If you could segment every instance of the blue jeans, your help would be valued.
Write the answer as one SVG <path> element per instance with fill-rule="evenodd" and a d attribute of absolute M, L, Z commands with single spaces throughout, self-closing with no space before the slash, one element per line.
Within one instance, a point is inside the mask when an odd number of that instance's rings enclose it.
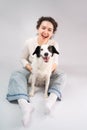
<path fill-rule="evenodd" d="M 28 78 L 30 74 L 31 73 L 27 70 L 23 68 L 22 70 L 17 71 L 13 72 L 10 78 L 8 88 L 7 100 L 10 101 L 15 101 L 22 98 L 23 99 L 25 99 L 30 102 L 29 99 L 29 95 L 27 90 L 28 84 Z M 57 96 L 60 101 L 61 99 L 61 92 L 64 87 L 65 79 L 65 74 L 63 73 L 56 72 L 54 71 L 51 76 L 50 81 L 48 92 L 48 96 L 50 93 L 55 93 Z"/>

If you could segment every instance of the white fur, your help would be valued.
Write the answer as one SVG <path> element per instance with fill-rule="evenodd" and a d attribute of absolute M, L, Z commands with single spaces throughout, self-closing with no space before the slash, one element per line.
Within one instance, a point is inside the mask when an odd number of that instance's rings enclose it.
<path fill-rule="evenodd" d="M 34 55 L 34 56 L 32 64 L 32 72 L 29 78 L 29 82 L 31 83 L 31 88 L 32 86 L 30 93 L 29 92 L 30 96 L 33 96 L 35 91 L 35 85 L 38 86 L 42 86 L 44 83 L 45 87 L 45 97 L 47 97 L 48 93 L 47 95 L 50 79 L 50 78 L 52 70 L 53 58 L 52 53 L 50 50 L 49 52 L 48 45 L 42 45 L 40 49 L 40 55 L 38 58 L 36 53 L 36 55 Z M 43 59 L 43 57 L 45 57 L 44 53 L 45 54 L 47 55 L 47 59 Z"/>

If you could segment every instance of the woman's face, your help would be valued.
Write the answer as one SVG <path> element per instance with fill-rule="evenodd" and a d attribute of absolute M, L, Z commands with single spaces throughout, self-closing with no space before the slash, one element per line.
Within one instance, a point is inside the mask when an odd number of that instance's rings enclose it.
<path fill-rule="evenodd" d="M 38 34 L 39 38 L 43 39 L 44 40 L 49 40 L 53 35 L 53 28 L 54 30 L 53 25 L 51 22 L 47 21 L 43 21 L 38 29 Z"/>

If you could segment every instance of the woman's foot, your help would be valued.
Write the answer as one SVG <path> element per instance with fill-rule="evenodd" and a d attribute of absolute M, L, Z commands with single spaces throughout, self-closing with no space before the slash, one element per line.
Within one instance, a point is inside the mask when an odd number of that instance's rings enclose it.
<path fill-rule="evenodd" d="M 32 103 L 28 103 L 25 99 L 19 99 L 18 102 L 20 107 L 22 111 L 23 116 L 22 121 L 22 122 L 25 128 L 26 127 L 30 124 L 28 123 L 30 123 L 31 115 L 34 109 L 32 105 L 30 104 Z"/>
<path fill-rule="evenodd" d="M 29 102 L 24 110 L 23 115 L 22 121 L 25 128 L 26 127 L 29 125 L 31 118 L 32 113 L 34 109 L 30 103 Z"/>
<path fill-rule="evenodd" d="M 47 99 L 45 101 L 45 114 L 49 114 L 51 111 L 56 102 L 57 98 L 57 95 L 55 93 L 51 93 Z"/>

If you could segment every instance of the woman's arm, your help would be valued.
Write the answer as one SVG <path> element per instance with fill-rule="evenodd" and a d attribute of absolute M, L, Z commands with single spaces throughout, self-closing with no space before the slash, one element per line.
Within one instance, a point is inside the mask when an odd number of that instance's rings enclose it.
<path fill-rule="evenodd" d="M 56 70 L 58 66 L 58 59 L 59 55 L 58 54 L 54 54 L 54 62 L 52 68 L 52 72 Z M 56 49 L 59 53 L 59 48 L 58 43 L 54 42 L 56 43 L 54 45 Z"/>
<path fill-rule="evenodd" d="M 25 68 L 30 71 L 32 70 L 31 66 L 29 62 L 29 55 L 30 57 L 28 46 L 28 42 L 25 42 L 25 44 L 22 50 L 21 57 L 21 62 L 24 68 Z"/>

